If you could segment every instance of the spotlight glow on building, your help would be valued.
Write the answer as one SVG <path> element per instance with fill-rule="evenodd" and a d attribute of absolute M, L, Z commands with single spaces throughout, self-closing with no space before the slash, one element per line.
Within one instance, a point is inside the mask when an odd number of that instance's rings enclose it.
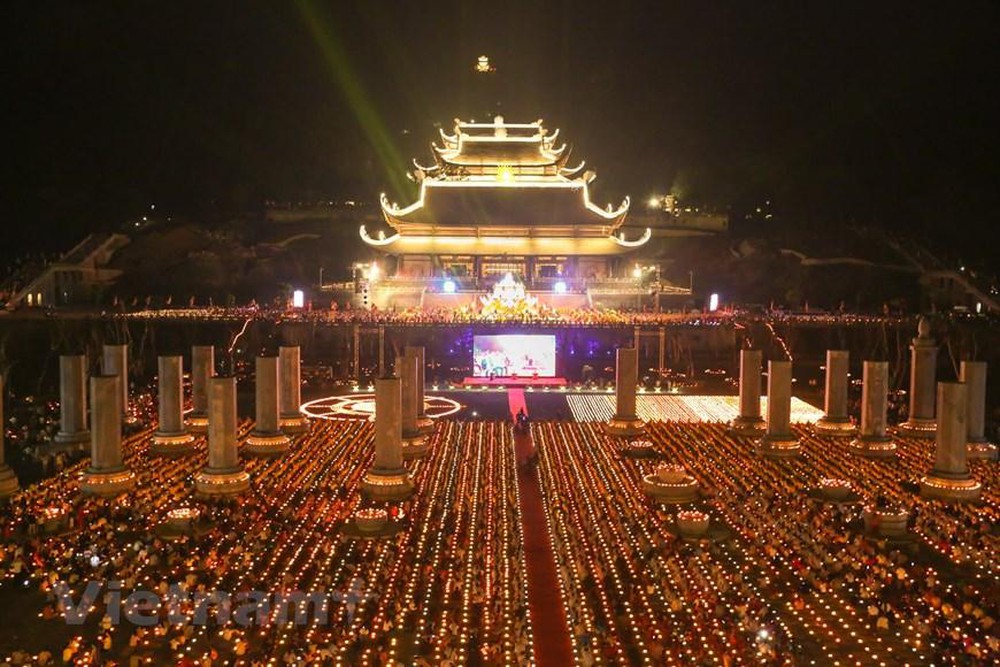
<path fill-rule="evenodd" d="M 555 283 L 553 288 L 555 293 L 561 294 L 565 294 L 567 291 L 567 285 L 565 281 L 560 280 Z"/>
<path fill-rule="evenodd" d="M 452 294 L 456 292 L 457 286 L 454 280 L 448 279 L 444 281 L 442 286 L 443 292 L 448 294 Z"/>

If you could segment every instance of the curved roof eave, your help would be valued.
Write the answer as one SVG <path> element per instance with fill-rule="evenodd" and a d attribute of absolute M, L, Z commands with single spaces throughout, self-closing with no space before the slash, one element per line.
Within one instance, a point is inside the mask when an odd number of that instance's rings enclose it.
<path fill-rule="evenodd" d="M 362 224 L 358 233 L 366 244 L 382 252 L 404 254 L 461 254 L 494 255 L 500 254 L 515 255 L 564 254 L 595 256 L 613 254 L 626 254 L 644 245 L 651 238 L 651 231 L 648 227 L 639 239 L 628 241 L 621 237 L 612 235 L 599 237 L 520 237 L 436 235 L 432 236 L 420 235 L 408 236 L 398 233 L 385 238 L 372 238 Z"/>
<path fill-rule="evenodd" d="M 623 232 L 619 237 L 612 235 L 608 237 L 616 244 L 624 248 L 634 249 L 642 246 L 649 241 L 652 235 L 652 231 L 651 228 L 647 227 L 642 235 L 639 239 L 632 241 L 625 240 Z"/>
<path fill-rule="evenodd" d="M 403 208 L 400 208 L 389 201 L 385 193 L 381 193 L 380 198 L 380 203 L 383 214 L 387 221 L 391 224 L 392 218 L 397 218 L 404 217 L 422 208 L 424 204 L 424 192 L 426 183 L 426 179 L 421 181 L 420 196 L 417 201 L 410 205 Z"/>
<path fill-rule="evenodd" d="M 445 146 L 452 147 L 457 146 L 458 140 L 457 135 L 449 135 L 445 133 L 443 129 L 439 127 L 439 133 L 442 140 Z"/>
<path fill-rule="evenodd" d="M 367 244 L 374 247 L 383 247 L 388 246 L 396 242 L 401 237 L 398 232 L 392 236 L 381 239 L 375 239 L 368 235 L 365 225 L 361 225 L 359 229 L 359 234 L 362 240 Z"/>
<path fill-rule="evenodd" d="M 590 198 L 588 183 L 583 183 L 583 191 L 584 203 L 587 209 L 607 220 L 613 220 L 623 217 L 628 212 L 630 205 L 630 199 L 627 195 L 618 208 L 610 211 L 601 208 L 593 204 Z"/>
<path fill-rule="evenodd" d="M 580 164 L 575 167 L 568 168 L 564 167 L 560 167 L 559 176 L 565 178 L 569 179 L 575 177 L 583 169 L 586 164 L 586 160 L 580 162 Z"/>

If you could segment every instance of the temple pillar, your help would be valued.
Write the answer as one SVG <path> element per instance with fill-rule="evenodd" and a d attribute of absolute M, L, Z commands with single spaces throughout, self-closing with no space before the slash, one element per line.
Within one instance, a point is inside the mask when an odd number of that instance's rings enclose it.
<path fill-rule="evenodd" d="M 239 460 L 236 436 L 237 427 L 236 382 L 235 377 L 214 377 L 209 380 L 208 391 L 208 465 L 195 475 L 195 489 L 198 494 L 207 495 L 236 495 L 249 489 L 249 477 Z"/>
<path fill-rule="evenodd" d="M 761 384 L 762 350 L 742 349 L 740 353 L 739 398 L 739 414 L 730 425 L 730 432 L 737 436 L 757 438 L 764 433 L 764 421 L 761 416 Z"/>
<path fill-rule="evenodd" d="M 402 381 L 396 377 L 386 377 L 375 380 L 375 399 L 374 442 L 375 452 L 373 465 L 361 482 L 362 490 L 368 498 L 381 501 L 396 501 L 408 498 L 413 492 L 413 484 L 403 463 L 402 428 Z"/>
<path fill-rule="evenodd" d="M 272 356 L 261 357 L 255 359 L 255 416 L 256 420 L 254 428 L 244 445 L 244 451 L 248 454 L 267 456 L 279 455 L 288 449 L 289 438 L 281 432 L 278 385 L 279 381 L 279 358 Z"/>
<path fill-rule="evenodd" d="M 121 424 L 121 404 L 120 375 L 114 374 L 94 376 L 90 377 L 91 427 L 91 464 L 81 477 L 80 489 L 83 493 L 111 497 L 135 487 L 135 475 L 123 464 Z"/>
<path fill-rule="evenodd" d="M 796 456 L 800 449 L 800 442 L 791 429 L 792 361 L 769 361 L 768 368 L 766 426 L 765 434 L 758 442 L 758 452 L 766 456 L 777 457 L 785 457 Z"/>
<path fill-rule="evenodd" d="M 192 346 L 191 380 L 192 410 L 188 418 L 188 425 L 193 432 L 206 433 L 208 425 L 208 388 L 210 379 L 215 376 L 214 346 Z"/>
<path fill-rule="evenodd" d="M 430 433 L 434 427 L 433 422 L 426 413 L 426 406 L 425 389 L 426 385 L 425 374 L 426 370 L 425 349 L 423 346 L 406 346 L 404 352 L 406 355 L 415 357 L 416 375 L 415 384 L 417 416 L 417 428 L 424 434 Z"/>
<path fill-rule="evenodd" d="M 641 434 L 644 430 L 646 424 L 637 416 L 636 403 L 636 386 L 638 379 L 638 349 L 632 348 L 618 348 L 616 359 L 616 411 L 614 417 L 604 424 L 605 430 L 609 435 L 630 436 Z"/>
<path fill-rule="evenodd" d="M 386 374 L 385 361 L 385 326 L 380 324 L 377 329 L 378 343 L 378 370 L 379 376 L 383 376 Z"/>
<path fill-rule="evenodd" d="M 937 392 L 935 443 L 935 464 L 931 471 L 920 481 L 920 496 L 927 498 L 950 501 L 970 501 L 979 499 L 982 486 L 970 475 L 967 463 L 966 441 L 967 435 L 967 404 L 966 385 L 956 382 L 938 383 Z"/>
<path fill-rule="evenodd" d="M 863 381 L 860 436 L 852 441 L 852 446 L 859 454 L 878 458 L 895 456 L 896 444 L 887 434 L 887 412 L 889 376 L 889 362 L 875 361 L 865 361 L 863 365 Z"/>
<path fill-rule="evenodd" d="M 60 427 L 54 439 L 58 444 L 71 444 L 90 443 L 90 434 L 87 425 L 87 358 L 83 355 L 60 355 Z"/>
<path fill-rule="evenodd" d="M 103 375 L 118 375 L 120 383 L 119 390 L 121 394 L 119 405 L 122 418 L 127 420 L 128 414 L 128 403 L 129 399 L 128 390 L 129 385 L 128 366 L 128 344 L 116 345 L 105 344 L 103 347 L 102 370 Z"/>
<path fill-rule="evenodd" d="M 931 335 L 931 327 L 928 319 L 921 317 L 918 326 L 918 336 L 913 339 L 910 347 L 911 355 L 908 420 L 897 427 L 899 432 L 904 435 L 921 438 L 935 438 L 935 383 L 938 348 L 936 341 Z"/>
<path fill-rule="evenodd" d="M 183 357 L 177 356 L 158 356 L 158 427 L 152 438 L 151 453 L 157 455 L 183 455 L 193 451 L 193 436 L 187 432 L 183 417 Z"/>
<path fill-rule="evenodd" d="M 969 458 L 982 459 L 997 459 L 997 446 L 987 441 L 985 433 L 987 363 L 979 361 L 962 361 L 960 369 L 960 381 L 966 385 L 967 397 L 967 453 Z"/>
<path fill-rule="evenodd" d="M 411 348 L 407 348 L 406 353 L 396 358 L 396 372 L 401 381 L 402 438 L 404 458 L 408 460 L 425 455 L 428 451 L 427 443 L 428 439 L 418 426 L 418 394 L 417 389 L 418 375 L 417 368 L 418 358 L 410 352 Z"/>
<path fill-rule="evenodd" d="M 660 327 L 658 331 L 658 361 L 657 376 L 658 380 L 662 378 L 663 370 L 665 367 L 666 332 L 664 327 Z"/>
<path fill-rule="evenodd" d="M 360 382 L 361 373 L 360 368 L 360 325 L 354 324 L 352 328 L 352 377 L 356 382 Z"/>
<path fill-rule="evenodd" d="M 5 429 L 1 426 L 5 424 L 4 405 L 6 396 L 5 385 L 5 377 L 0 374 L 0 499 L 7 498 L 14 494 L 20 489 L 18 480 L 14 472 L 5 462 Z"/>
<path fill-rule="evenodd" d="M 286 433 L 300 433 L 308 429 L 308 420 L 300 413 L 299 408 L 301 404 L 301 377 L 300 346 L 280 346 L 279 351 L 279 373 L 280 391 L 279 395 L 280 427 Z"/>
<path fill-rule="evenodd" d="M 856 429 L 848 414 L 849 358 L 849 350 L 828 350 L 826 356 L 825 385 L 825 415 L 813 425 L 818 434 L 842 437 L 854 436 Z"/>

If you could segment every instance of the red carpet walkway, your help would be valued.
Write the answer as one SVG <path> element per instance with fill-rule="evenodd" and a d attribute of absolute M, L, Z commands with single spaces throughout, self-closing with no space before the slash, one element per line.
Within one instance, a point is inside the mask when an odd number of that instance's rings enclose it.
<path fill-rule="evenodd" d="M 516 421 L 517 414 L 523 409 L 527 415 L 527 409 L 525 396 L 525 392 L 523 389 L 511 388 L 507 390 L 510 412 L 512 420 Z"/>
<path fill-rule="evenodd" d="M 518 473 L 529 595 L 529 605 L 534 636 L 535 664 L 541 667 L 564 667 L 574 662 L 565 613 L 560 595 L 556 563 L 549 540 L 544 511 L 544 503 L 536 469 L 532 468 Z M 511 415 L 514 419 L 523 406 L 527 413 L 523 389 L 507 389 Z"/>

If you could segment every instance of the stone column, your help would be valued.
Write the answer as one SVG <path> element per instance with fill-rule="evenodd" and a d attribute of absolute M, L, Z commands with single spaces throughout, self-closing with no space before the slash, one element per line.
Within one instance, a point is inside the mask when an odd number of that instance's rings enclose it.
<path fill-rule="evenodd" d="M 92 407 L 91 442 L 91 464 L 81 477 L 80 488 L 83 493 L 110 497 L 133 488 L 135 484 L 134 474 L 123 464 L 121 425 L 121 402 L 120 375 L 96 375 L 90 378 L 90 400 Z"/>
<path fill-rule="evenodd" d="M 280 364 L 279 369 L 280 393 L 279 403 L 280 413 L 280 426 L 285 433 L 298 433 L 307 430 L 309 421 L 298 411 L 301 404 L 301 385 L 300 352 L 299 346 L 280 346 L 279 351 Z"/>
<path fill-rule="evenodd" d="M 813 425 L 816 431 L 821 434 L 842 437 L 848 437 L 855 434 L 856 429 L 848 414 L 849 358 L 849 351 L 843 350 L 828 350 L 826 356 L 825 385 L 825 415 Z"/>
<path fill-rule="evenodd" d="M 385 377 L 375 380 L 375 395 L 374 442 L 375 452 L 373 465 L 362 482 L 362 491 L 371 499 L 384 501 L 401 500 L 410 496 L 413 491 L 413 484 L 403 464 L 402 429 L 402 384 L 399 377 Z"/>
<path fill-rule="evenodd" d="M 933 468 L 921 481 L 921 497 L 953 501 L 977 500 L 980 496 L 981 486 L 969 473 L 966 448 L 967 428 L 967 401 L 966 386 L 962 383 L 941 382 L 937 387 L 937 403 L 936 407 L 937 423 L 935 434 L 935 463 Z"/>
<path fill-rule="evenodd" d="M 203 433 L 207 432 L 208 422 L 208 388 L 210 379 L 215 376 L 214 346 L 192 346 L 191 382 L 192 410 L 188 418 L 188 423 L 192 431 Z"/>
<path fill-rule="evenodd" d="M 385 367 L 385 326 L 380 324 L 377 329 L 378 343 L 378 371 L 380 376 L 385 375 L 386 370 Z"/>
<path fill-rule="evenodd" d="M 913 437 L 930 438 L 935 436 L 935 382 L 938 346 L 931 334 L 930 322 L 922 316 L 918 325 L 918 336 L 912 340 L 909 396 L 909 413 L 907 421 L 899 425 L 898 429 L 901 434 Z"/>
<path fill-rule="evenodd" d="M 758 445 L 759 452 L 765 455 L 775 457 L 797 456 L 800 448 L 800 441 L 792 432 L 790 420 L 791 412 L 792 377 L 792 361 L 769 361 L 768 368 L 766 430 Z"/>
<path fill-rule="evenodd" d="M 425 392 L 426 382 L 425 375 L 426 371 L 425 348 L 422 346 L 406 346 L 404 354 L 415 358 L 416 374 L 415 386 L 416 390 L 417 424 L 418 429 L 423 433 L 430 433 L 434 427 L 433 422 L 426 413 L 426 403 Z"/>
<path fill-rule="evenodd" d="M 636 348 L 618 348 L 616 360 L 616 412 L 613 418 L 604 424 L 605 430 L 609 435 L 626 436 L 638 435 L 644 431 L 644 422 L 638 418 L 636 408 L 636 386 L 638 379 L 638 352 Z"/>
<path fill-rule="evenodd" d="M 962 361 L 960 371 L 960 381 L 966 384 L 968 411 L 967 412 L 967 451 L 969 458 L 984 459 L 997 459 L 997 446 L 987 441 L 985 433 L 987 363 L 979 361 Z"/>
<path fill-rule="evenodd" d="M 289 438 L 280 431 L 278 382 L 279 374 L 279 358 L 274 356 L 256 357 L 255 366 L 255 411 L 256 421 L 255 426 L 244 446 L 244 451 L 248 454 L 269 456 L 281 454 L 288 449 Z"/>
<path fill-rule="evenodd" d="M 764 432 L 764 421 L 761 416 L 761 386 L 762 350 L 744 349 L 740 351 L 739 402 L 739 415 L 732 421 L 730 431 L 735 435 L 746 437 L 760 437 Z"/>
<path fill-rule="evenodd" d="M 360 356 L 360 324 L 354 324 L 352 328 L 352 343 L 351 347 L 352 353 L 352 377 L 356 382 L 360 383 L 361 379 Z"/>
<path fill-rule="evenodd" d="M 13 471 L 5 462 L 5 430 L 3 426 L 5 423 L 4 405 L 6 396 L 5 385 L 5 377 L 0 374 L 0 498 L 8 498 L 19 490 L 19 483 Z"/>
<path fill-rule="evenodd" d="M 119 388 L 121 399 L 119 404 L 122 417 L 127 419 L 129 398 L 128 391 L 129 386 L 128 365 L 128 346 L 124 344 L 120 345 L 113 345 L 105 344 L 103 348 L 102 373 L 106 375 L 118 375 L 120 384 Z"/>
<path fill-rule="evenodd" d="M 232 495 L 242 493 L 249 488 L 249 477 L 239 460 L 236 436 L 237 426 L 236 381 L 235 377 L 214 377 L 209 380 L 208 393 L 209 406 L 208 421 L 208 465 L 195 475 L 195 491 L 203 495 Z"/>
<path fill-rule="evenodd" d="M 407 353 L 396 358 L 396 371 L 401 380 L 402 437 L 404 458 L 408 460 L 425 455 L 428 450 L 427 444 L 428 440 L 427 436 L 420 431 L 418 424 L 418 393 L 417 389 L 418 377 L 418 357 L 414 354 L 410 354 L 411 348 L 407 348 Z"/>
<path fill-rule="evenodd" d="M 158 356 L 158 427 L 153 436 L 150 452 L 155 455 L 173 456 L 186 454 L 193 451 L 192 443 L 194 438 L 186 429 L 183 416 L 183 358 L 179 356 Z"/>
<path fill-rule="evenodd" d="M 886 435 L 887 427 L 887 401 L 889 378 L 889 369 L 888 362 L 876 361 L 865 361 L 863 365 L 863 381 L 860 436 L 852 441 L 852 446 L 861 454 L 873 457 L 892 457 L 896 450 L 896 444 Z"/>
<path fill-rule="evenodd" d="M 665 364 L 666 356 L 665 358 L 666 338 L 665 326 L 658 329 L 658 360 L 657 377 L 661 379 Z M 657 290 L 657 295 L 660 293 Z"/>
<path fill-rule="evenodd" d="M 61 355 L 60 360 L 60 428 L 55 437 L 55 442 L 62 444 L 90 443 L 90 434 L 87 425 L 87 358 L 83 355 Z"/>
<path fill-rule="evenodd" d="M 400 470 L 403 466 L 401 446 L 402 430 L 402 382 L 398 377 L 378 378 L 376 383 L 375 444 L 374 470 Z"/>

